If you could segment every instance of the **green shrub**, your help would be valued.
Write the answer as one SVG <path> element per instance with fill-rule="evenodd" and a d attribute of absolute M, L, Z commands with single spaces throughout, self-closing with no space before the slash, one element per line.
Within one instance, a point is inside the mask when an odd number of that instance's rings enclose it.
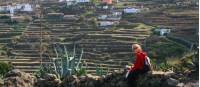
<path fill-rule="evenodd" d="M 98 23 L 97 25 L 97 19 L 96 18 L 92 18 L 91 23 L 91 24 L 93 28 L 97 27 Z"/>
<path fill-rule="evenodd" d="M 8 70 L 9 72 L 12 68 L 12 65 L 8 63 L 4 62 L 0 62 L 0 76 L 4 76 L 7 72 L 8 74 Z"/>
<path fill-rule="evenodd" d="M 56 71 L 52 71 L 54 70 L 50 67 L 52 66 L 45 66 L 41 65 L 38 71 L 33 74 L 37 77 L 42 77 L 47 73 L 58 74 L 54 72 Z"/>
<path fill-rule="evenodd" d="M 0 15 L 0 19 L 10 19 L 10 17 L 6 15 L 2 15 L 1 17 Z"/>
<path fill-rule="evenodd" d="M 182 66 L 180 67 L 174 64 L 179 64 L 180 59 L 184 54 L 187 50 L 187 48 L 182 45 L 172 41 L 166 38 L 155 36 L 152 37 L 147 40 L 146 46 L 146 50 L 148 54 L 148 55 L 151 59 L 152 60 L 152 64 L 155 70 L 161 70 L 165 71 L 170 70 L 177 70 L 175 71 L 179 70 L 183 71 L 185 70 Z"/>
<path fill-rule="evenodd" d="M 85 68 L 80 68 L 80 69 L 76 71 L 76 75 L 79 76 L 86 75 L 87 73 Z"/>
<path fill-rule="evenodd" d="M 147 44 L 146 42 L 147 45 L 146 48 L 150 56 L 151 57 L 155 58 L 156 57 L 156 59 L 161 59 L 161 60 L 166 58 L 169 57 L 181 57 L 179 56 L 183 55 L 183 53 L 187 51 L 187 48 L 182 45 L 167 39 L 168 38 L 164 38 L 152 37 L 154 38 L 149 38 L 151 39 L 147 40 Z M 157 56 L 153 56 L 154 55 L 155 55 Z"/>

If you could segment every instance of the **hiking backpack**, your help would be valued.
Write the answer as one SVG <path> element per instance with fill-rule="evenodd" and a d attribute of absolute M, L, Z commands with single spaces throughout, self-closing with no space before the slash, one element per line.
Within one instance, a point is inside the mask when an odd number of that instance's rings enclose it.
<path fill-rule="evenodd" d="M 143 70 L 145 71 L 143 72 L 147 72 L 152 70 L 150 58 L 147 56 L 146 55 L 144 66 Z"/>

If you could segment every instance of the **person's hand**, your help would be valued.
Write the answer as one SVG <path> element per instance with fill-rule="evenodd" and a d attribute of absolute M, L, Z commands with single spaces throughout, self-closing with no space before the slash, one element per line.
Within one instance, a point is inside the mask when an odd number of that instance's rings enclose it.
<path fill-rule="evenodd" d="M 132 67 L 131 66 L 127 65 L 125 66 L 127 70 L 128 69 Z"/>
<path fill-rule="evenodd" d="M 132 64 L 131 67 L 132 69 L 134 66 L 134 64 Z"/>
<path fill-rule="evenodd" d="M 129 70 L 134 67 L 134 64 L 130 65 L 126 65 L 126 69 Z"/>

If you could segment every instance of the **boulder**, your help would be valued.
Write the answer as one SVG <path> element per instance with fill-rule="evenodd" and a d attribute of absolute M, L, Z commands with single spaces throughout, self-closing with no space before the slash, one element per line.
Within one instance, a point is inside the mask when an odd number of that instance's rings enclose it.
<path fill-rule="evenodd" d="M 50 74 L 48 73 L 44 75 L 44 79 L 48 81 L 52 81 L 58 78 L 57 77 L 55 74 Z"/>
<path fill-rule="evenodd" d="M 3 87 L 4 82 L 2 81 L 4 80 L 0 79 L 0 87 Z"/>
<path fill-rule="evenodd" d="M 184 85 L 184 87 L 199 87 L 199 81 L 195 81 L 197 82 L 189 82 Z"/>
<path fill-rule="evenodd" d="M 22 74 L 24 74 L 24 72 L 21 72 L 21 71 L 17 69 L 14 69 L 10 71 L 5 75 L 5 79 L 7 77 L 18 77 L 16 76 L 21 77 Z"/>
<path fill-rule="evenodd" d="M 176 87 L 184 87 L 184 83 L 178 83 Z"/>
<path fill-rule="evenodd" d="M 86 77 L 92 79 L 98 80 L 100 77 L 101 76 L 96 76 L 89 74 L 87 74 Z"/>
<path fill-rule="evenodd" d="M 170 86 L 174 86 L 178 85 L 179 81 L 173 78 L 169 78 L 168 80 L 167 78 L 167 84 Z"/>
<path fill-rule="evenodd" d="M 55 74 L 50 74 L 48 73 L 44 75 L 43 78 L 38 78 L 37 83 L 37 87 L 59 87 L 60 83 L 61 83 L 60 78 L 59 80 Z"/>
<path fill-rule="evenodd" d="M 86 76 L 80 76 L 79 78 L 80 82 L 82 82 L 86 81 Z"/>
<path fill-rule="evenodd" d="M 79 87 L 79 85 L 80 81 L 76 75 L 71 75 L 73 76 L 68 76 L 65 78 L 64 79 L 60 85 L 60 87 L 69 87 L 67 86 L 72 87 Z"/>
<path fill-rule="evenodd" d="M 34 87 L 35 85 L 36 78 L 33 76 L 32 76 L 29 74 L 16 69 L 10 71 L 5 75 L 4 82 L 4 86 L 2 87 Z"/>
<path fill-rule="evenodd" d="M 172 71 L 168 71 L 164 73 L 164 75 L 169 77 L 173 75 L 174 75 L 176 74 Z"/>
<path fill-rule="evenodd" d="M 84 76 L 78 76 L 80 77 L 74 76 L 76 75 L 66 77 L 62 82 L 60 87 L 128 87 L 125 78 L 125 72 L 114 72 L 107 75 L 100 76 L 96 76 L 94 75 L 88 74 Z M 171 71 L 166 72 L 158 71 L 153 71 L 153 72 L 141 75 L 137 81 L 137 87 L 184 87 L 185 84 L 180 82 L 178 79 L 174 78 L 175 73 Z M 188 86 L 186 87 L 193 87 L 191 86 L 196 85 L 196 83 L 189 83 L 187 84 Z"/>

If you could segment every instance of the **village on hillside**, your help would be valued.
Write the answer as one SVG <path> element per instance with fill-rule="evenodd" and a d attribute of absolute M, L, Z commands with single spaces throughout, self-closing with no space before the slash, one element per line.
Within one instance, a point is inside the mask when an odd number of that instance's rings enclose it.
<path fill-rule="evenodd" d="M 124 78 L 126 67 L 131 65 L 136 59 L 132 48 L 132 44 L 140 44 L 151 60 L 153 70 L 151 74 L 140 78 L 138 83 L 139 87 L 199 87 L 199 4 L 199 0 L 0 0 L 0 87 L 127 87 L 125 84 Z"/>

